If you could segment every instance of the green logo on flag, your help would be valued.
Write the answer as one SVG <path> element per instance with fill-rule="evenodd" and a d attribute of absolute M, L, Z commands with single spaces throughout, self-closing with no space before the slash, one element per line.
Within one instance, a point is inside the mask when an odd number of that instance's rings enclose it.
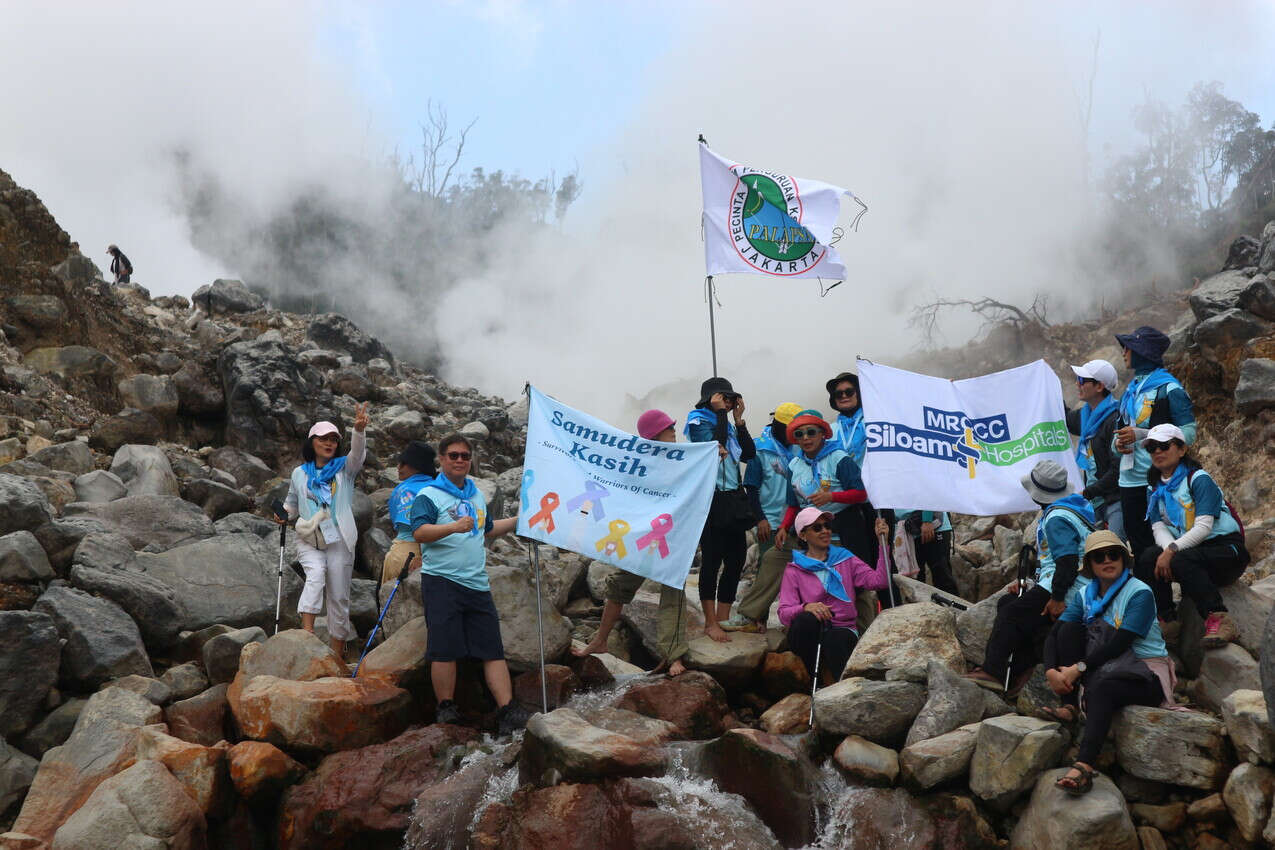
<path fill-rule="evenodd" d="M 791 181 L 787 181 L 787 191 L 771 176 L 754 173 L 742 177 L 741 181 L 747 188 L 742 211 L 746 239 L 755 250 L 772 260 L 789 261 L 800 260 L 815 248 L 815 238 L 797 219 L 801 211 L 800 201 Z"/>

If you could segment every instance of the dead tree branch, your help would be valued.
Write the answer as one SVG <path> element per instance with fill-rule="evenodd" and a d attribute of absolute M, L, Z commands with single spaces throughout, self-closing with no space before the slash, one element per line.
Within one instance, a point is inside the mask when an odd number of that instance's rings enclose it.
<path fill-rule="evenodd" d="M 996 326 L 1008 325 L 1019 331 L 1029 327 L 1046 328 L 1050 326 L 1047 316 L 1048 296 L 1038 293 L 1029 307 L 1025 310 L 1017 306 L 988 297 L 973 299 L 959 299 L 937 298 L 915 308 L 907 326 L 919 330 L 926 348 L 936 348 L 936 339 L 940 334 L 939 321 L 941 312 L 950 309 L 967 309 L 982 318 L 980 333 Z"/>

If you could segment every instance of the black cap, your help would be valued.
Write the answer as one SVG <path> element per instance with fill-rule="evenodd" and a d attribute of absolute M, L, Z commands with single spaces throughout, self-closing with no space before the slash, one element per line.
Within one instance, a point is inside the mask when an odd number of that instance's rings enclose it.
<path fill-rule="evenodd" d="M 400 455 L 399 462 L 427 475 L 437 475 L 437 470 L 435 462 L 436 454 L 435 449 L 427 443 L 420 441 L 411 441 Z"/>
<path fill-rule="evenodd" d="M 734 393 L 732 385 L 726 378 L 718 377 L 713 377 L 704 381 L 701 386 L 700 399 L 698 406 L 703 407 L 708 405 L 712 396 L 717 393 L 731 394 Z"/>

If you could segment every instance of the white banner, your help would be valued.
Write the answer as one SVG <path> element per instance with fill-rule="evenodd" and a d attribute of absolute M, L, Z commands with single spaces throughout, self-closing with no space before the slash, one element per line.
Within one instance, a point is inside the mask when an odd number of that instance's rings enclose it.
<path fill-rule="evenodd" d="M 831 184 L 753 169 L 721 157 L 700 143 L 706 274 L 746 273 L 799 278 L 845 279 L 845 268 L 837 252 L 829 246 L 839 213 L 841 196 L 854 194 Z"/>
<path fill-rule="evenodd" d="M 1066 427 L 1061 383 L 1043 360 L 978 378 L 952 381 L 859 361 L 859 375 L 868 446 L 863 475 L 871 503 L 877 507 L 950 511 L 983 516 L 1031 510 L 1037 508 L 1019 481 L 1042 459 L 1054 460 L 1065 468 L 1073 485 L 1079 489 L 1082 479 L 1074 461 L 1072 443 Z"/>
<path fill-rule="evenodd" d="M 642 439 L 556 401 L 532 387 L 530 391 L 529 417 L 517 534 L 585 555 L 669 586 L 684 587 L 712 499 L 718 466 L 717 443 L 666 443 Z"/>

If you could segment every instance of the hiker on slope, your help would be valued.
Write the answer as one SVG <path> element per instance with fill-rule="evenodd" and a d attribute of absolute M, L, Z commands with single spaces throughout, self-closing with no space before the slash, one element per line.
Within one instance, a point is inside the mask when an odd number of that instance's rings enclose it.
<path fill-rule="evenodd" d="M 1093 506 L 1097 520 L 1122 539 L 1126 538 L 1119 484 L 1119 454 L 1112 450 L 1113 436 L 1119 421 L 1118 403 L 1112 394 L 1119 383 L 1116 368 L 1106 360 L 1092 360 L 1081 366 L 1070 366 L 1077 379 L 1077 394 L 1083 406 L 1065 413 L 1068 430 L 1079 437 L 1075 455 L 1076 462 L 1084 477 L 1083 495 Z"/>

